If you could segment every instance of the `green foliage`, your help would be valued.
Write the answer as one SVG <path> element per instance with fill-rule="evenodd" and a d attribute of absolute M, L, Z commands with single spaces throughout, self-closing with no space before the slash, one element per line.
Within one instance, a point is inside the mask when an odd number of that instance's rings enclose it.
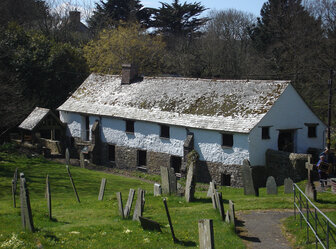
<path fill-rule="evenodd" d="M 112 30 L 105 30 L 100 33 L 99 38 L 88 43 L 84 48 L 84 53 L 91 71 L 95 72 L 119 74 L 123 63 L 136 63 L 139 67 L 139 71 L 147 75 L 154 75 L 161 72 L 163 62 L 164 48 L 165 46 L 160 37 L 154 37 L 148 34 L 137 24 L 131 24 L 127 25 L 124 25 Z"/>

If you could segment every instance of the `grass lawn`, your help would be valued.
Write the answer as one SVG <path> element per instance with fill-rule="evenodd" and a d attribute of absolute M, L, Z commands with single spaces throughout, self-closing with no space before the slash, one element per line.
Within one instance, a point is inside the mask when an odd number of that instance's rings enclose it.
<path fill-rule="evenodd" d="M 219 211 L 213 210 L 211 200 L 206 195 L 208 186 L 203 184 L 197 184 L 196 201 L 192 203 L 186 203 L 184 198 L 175 196 L 167 196 L 167 201 L 176 237 L 181 241 L 177 244 L 173 243 L 163 203 L 163 197 L 153 197 L 153 184 L 139 179 L 130 178 L 71 166 L 71 171 L 81 202 L 77 203 L 65 166 L 42 158 L 28 158 L 24 156 L 0 152 L 0 248 L 35 248 L 41 245 L 45 248 L 198 248 L 198 219 L 213 219 L 216 248 L 245 248 L 241 239 L 235 233 L 233 227 L 220 221 Z M 266 189 L 261 189 L 259 197 L 243 196 L 243 189 L 224 187 L 219 188 L 223 195 L 225 209 L 228 209 L 228 200 L 234 200 L 236 210 L 273 209 L 293 208 L 293 196 L 289 194 L 283 194 L 283 185 L 276 196 L 266 196 Z M 123 200 L 125 205 L 130 188 L 141 188 L 146 190 L 144 216 L 159 222 L 163 233 L 144 231 L 137 222 L 128 219 L 124 220 L 119 217 L 116 196 L 116 192 L 122 192 Z M 13 208 L 11 193 L 11 182 L 15 168 L 25 173 L 29 190 L 34 221 L 37 232 L 31 233 L 23 231 L 21 225 L 20 208 Z M 48 173 L 51 187 L 53 222 L 48 219 L 47 201 L 44 197 L 45 191 L 45 178 Z M 321 194 L 319 208 L 334 208 L 336 201 L 335 195 L 325 197 Z M 102 177 L 107 179 L 104 200 L 98 202 L 98 194 Z M 159 176 L 148 176 L 151 180 L 155 179 L 159 180 Z M 141 178 L 147 178 L 147 176 L 137 173 Z"/>

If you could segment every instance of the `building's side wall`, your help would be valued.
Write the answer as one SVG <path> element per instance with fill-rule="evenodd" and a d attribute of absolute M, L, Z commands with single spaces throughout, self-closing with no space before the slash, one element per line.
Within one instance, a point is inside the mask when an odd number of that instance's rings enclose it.
<path fill-rule="evenodd" d="M 296 129 L 295 140 L 295 153 L 306 153 L 308 148 L 323 148 L 325 142 L 324 138 L 326 126 L 319 119 L 309 108 L 292 86 L 289 85 L 270 110 L 250 133 L 249 140 L 250 161 L 252 166 L 255 165 L 265 165 L 265 154 L 267 149 L 278 150 L 278 142 L 279 130 L 292 129 Z M 308 138 L 308 128 L 304 123 L 318 124 L 316 128 L 317 138 Z M 262 126 L 270 126 L 269 130 L 270 134 L 270 139 L 262 140 Z"/>

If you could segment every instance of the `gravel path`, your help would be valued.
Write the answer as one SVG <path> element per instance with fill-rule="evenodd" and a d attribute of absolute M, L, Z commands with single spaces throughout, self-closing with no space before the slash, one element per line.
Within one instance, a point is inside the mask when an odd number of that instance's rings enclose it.
<path fill-rule="evenodd" d="M 237 230 L 239 231 L 239 236 L 244 240 L 246 245 L 248 249 L 289 249 L 291 248 L 289 243 L 282 234 L 281 227 L 281 219 L 293 215 L 293 212 L 289 211 L 267 211 L 262 210 L 258 211 L 241 212 L 237 214 L 238 222 Z"/>

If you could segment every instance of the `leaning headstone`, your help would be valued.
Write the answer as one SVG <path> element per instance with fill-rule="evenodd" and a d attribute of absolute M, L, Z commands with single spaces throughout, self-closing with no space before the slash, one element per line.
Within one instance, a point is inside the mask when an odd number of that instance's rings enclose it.
<path fill-rule="evenodd" d="M 199 248 L 202 249 L 214 249 L 214 239 L 213 224 L 212 220 L 207 219 L 203 219 L 198 221 L 199 239 Z"/>
<path fill-rule="evenodd" d="M 162 194 L 162 189 L 160 184 L 156 183 L 154 185 L 154 196 L 161 196 Z"/>
<path fill-rule="evenodd" d="M 242 168 L 243 181 L 244 191 L 244 195 L 256 195 L 256 194 L 253 182 L 252 174 L 252 170 L 251 170 L 250 166 L 246 165 L 243 165 Z"/>
<path fill-rule="evenodd" d="M 139 221 L 139 216 L 142 216 L 144 205 L 144 195 L 145 191 L 140 188 L 139 187 L 138 192 L 137 199 L 133 215 L 133 220 L 135 220 Z"/>
<path fill-rule="evenodd" d="M 67 164 L 66 167 L 70 180 L 71 183 L 77 200 L 79 203 L 80 201 L 76 188 L 70 172 L 69 166 Z"/>
<path fill-rule="evenodd" d="M 104 196 L 104 194 L 106 183 L 106 178 L 102 178 L 100 189 L 99 193 L 98 200 L 102 201 Z"/>
<path fill-rule="evenodd" d="M 82 152 L 80 152 L 80 166 L 81 168 L 85 168 L 85 160 L 84 153 Z"/>
<path fill-rule="evenodd" d="M 66 165 L 70 165 L 70 155 L 69 150 L 70 149 L 66 148 L 65 153 Z"/>
<path fill-rule="evenodd" d="M 51 198 L 51 193 L 50 188 L 49 177 L 47 174 L 46 181 L 46 187 L 47 201 L 47 205 L 48 209 L 49 219 L 52 220 L 52 213 Z"/>
<path fill-rule="evenodd" d="M 218 207 L 222 221 L 226 220 L 225 219 L 225 213 L 223 204 L 222 193 L 220 192 L 216 192 L 217 198 L 215 199 L 218 199 Z"/>
<path fill-rule="evenodd" d="M 313 168 L 313 164 L 311 162 L 311 155 L 309 155 L 308 160 L 305 165 L 307 170 L 308 178 L 308 180 L 305 189 L 305 193 L 307 196 L 315 201 L 317 201 L 317 194 L 314 183 L 313 182 L 312 172 Z"/>
<path fill-rule="evenodd" d="M 284 192 L 285 194 L 289 194 L 293 193 L 293 180 L 292 182 L 291 178 L 286 178 L 284 181 Z"/>
<path fill-rule="evenodd" d="M 145 230 L 154 230 L 160 232 L 161 232 L 160 226 L 157 222 L 141 216 L 139 216 L 140 223 L 142 228 Z"/>
<path fill-rule="evenodd" d="M 23 229 L 27 229 L 32 232 L 34 232 L 35 228 L 34 230 L 33 220 L 30 202 L 29 194 L 24 173 L 20 173 L 20 192 L 21 212 L 21 217 Z"/>
<path fill-rule="evenodd" d="M 190 163 L 188 169 L 186 184 L 185 190 L 185 194 L 186 202 L 190 202 L 194 200 L 194 196 L 196 184 L 195 173 L 195 163 Z"/>
<path fill-rule="evenodd" d="M 226 211 L 225 221 L 226 223 L 230 223 L 231 221 L 230 222 L 230 217 L 229 210 Z"/>
<path fill-rule="evenodd" d="M 267 179 L 266 184 L 267 194 L 272 195 L 277 195 L 278 193 L 277 186 L 275 180 L 276 179 L 272 176 L 269 176 Z"/>
<path fill-rule="evenodd" d="M 174 243 L 178 241 L 177 240 L 174 233 L 173 227 L 170 216 L 166 200 L 166 198 L 163 199 L 163 200 L 166 212 L 167 217 L 171 231 L 171 232 L 173 239 Z"/>
<path fill-rule="evenodd" d="M 170 167 L 169 169 L 168 167 L 169 177 L 169 193 L 172 194 L 176 194 L 177 192 L 177 177 L 176 177 L 174 168 Z"/>
<path fill-rule="evenodd" d="M 118 204 L 119 213 L 122 218 L 124 218 L 124 212 L 123 207 L 122 196 L 121 192 L 118 192 L 116 193 Z"/>
<path fill-rule="evenodd" d="M 235 210 L 233 201 L 229 200 L 229 211 L 230 221 L 235 227 Z"/>
<path fill-rule="evenodd" d="M 126 205 L 124 209 L 124 217 L 127 218 L 129 217 L 133 201 L 134 197 L 135 191 L 134 189 L 130 189 L 128 199 Z"/>
<path fill-rule="evenodd" d="M 161 166 L 160 168 L 161 174 L 161 178 L 162 192 L 165 194 L 170 194 L 170 189 L 169 172 L 167 167 L 165 167 Z"/>
<path fill-rule="evenodd" d="M 219 201 L 220 203 L 219 198 L 219 193 L 217 189 L 214 193 L 215 200 L 216 204 L 216 208 L 218 209 L 220 205 Z"/>
<path fill-rule="evenodd" d="M 209 188 L 207 193 L 207 197 L 212 197 L 213 194 L 216 189 L 216 187 L 214 183 L 214 182 L 211 181 L 209 184 Z"/>
<path fill-rule="evenodd" d="M 216 209 L 217 209 L 217 203 L 216 196 L 216 192 L 215 190 L 212 194 L 211 198 L 212 200 L 213 208 Z"/>

